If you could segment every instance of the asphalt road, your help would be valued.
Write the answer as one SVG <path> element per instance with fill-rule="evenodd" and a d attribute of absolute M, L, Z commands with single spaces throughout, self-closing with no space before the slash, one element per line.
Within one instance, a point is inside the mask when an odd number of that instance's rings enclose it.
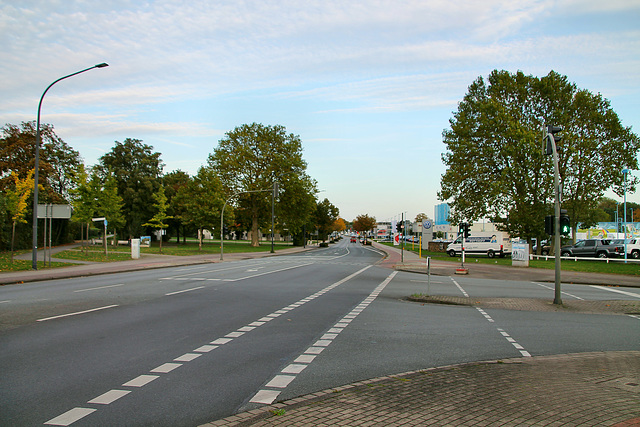
<path fill-rule="evenodd" d="M 424 275 L 390 270 L 375 265 L 383 256 L 374 249 L 344 241 L 337 246 L 298 255 L 15 285 L 0 287 L 0 425 L 84 425 L 193 426 L 273 402 L 377 376 L 470 361 L 599 350 L 640 350 L 640 320 L 639 316 L 536 312 L 411 303 L 402 299 L 414 293 L 484 297 L 545 298 L 554 294 L 547 284 L 518 281 L 483 280 L 461 277 L 432 277 L 428 284 Z M 565 298 L 600 299 L 640 299 L 640 293 L 635 289 L 564 285 Z"/>

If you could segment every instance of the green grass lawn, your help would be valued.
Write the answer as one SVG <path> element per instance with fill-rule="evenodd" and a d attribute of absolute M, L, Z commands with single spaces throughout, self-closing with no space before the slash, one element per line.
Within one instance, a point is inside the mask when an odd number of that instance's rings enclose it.
<path fill-rule="evenodd" d="M 32 260 L 18 260 L 14 259 L 11 263 L 11 252 L 0 252 L 0 272 L 19 271 L 23 271 L 32 270 Z M 68 266 L 71 264 L 56 262 L 51 262 L 51 268 L 55 268 Z M 38 269 L 49 268 L 49 264 L 38 260 L 37 265 Z M 15 251 L 14 255 L 27 253 L 31 253 L 31 250 L 24 250 L 20 251 Z"/>
<path fill-rule="evenodd" d="M 70 249 L 54 254 L 54 258 L 95 262 L 108 262 L 131 260 L 131 248 L 127 246 L 108 247 L 108 253 L 105 257 L 103 246 L 92 245 L 83 251 L 81 247 Z M 153 242 L 150 248 L 141 247 L 141 255 L 160 254 L 165 255 L 184 256 L 210 254 L 220 254 L 220 240 L 204 241 L 201 250 L 196 239 L 185 243 L 163 242 L 161 253 L 158 242 Z M 251 247 L 249 241 L 224 241 L 224 253 L 267 252 L 271 250 L 271 242 L 262 241 L 260 247 Z M 0 253 L 0 271 L 17 271 L 32 270 L 32 261 L 16 260 L 11 264 L 11 252 Z M 291 243 L 280 243 L 273 244 L 275 251 L 292 247 Z M 59 262 L 52 262 L 51 267 L 62 267 L 74 264 Z M 42 262 L 38 262 L 38 269 L 49 267 Z M 31 250 L 15 251 L 15 255 L 30 252 Z"/>
<path fill-rule="evenodd" d="M 640 263 L 631 262 L 626 264 L 620 261 L 612 261 L 608 263 L 603 261 L 579 260 L 578 261 L 563 259 L 561 262 L 561 269 L 565 271 L 571 271 L 597 273 L 618 274 L 640 276 Z M 497 257 L 492 259 L 485 256 L 466 255 L 465 258 L 466 263 L 471 263 L 494 264 L 508 266 L 512 266 L 512 261 L 510 257 L 501 258 Z M 422 258 L 429 256 L 434 260 L 445 261 L 449 261 L 457 263 L 461 263 L 461 256 L 449 257 L 449 255 L 443 252 L 434 252 L 422 251 Z M 536 268 L 555 269 L 555 259 L 544 260 L 529 260 L 529 268 Z M 412 250 L 412 244 L 405 244 L 405 250 L 419 253 L 418 245 L 416 244 Z M 391 242 L 384 245 L 392 246 Z"/>

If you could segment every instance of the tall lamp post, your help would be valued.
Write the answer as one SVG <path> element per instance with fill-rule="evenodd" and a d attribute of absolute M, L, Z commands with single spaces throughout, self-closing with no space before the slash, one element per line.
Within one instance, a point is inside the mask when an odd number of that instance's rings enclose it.
<path fill-rule="evenodd" d="M 37 218 L 38 194 L 39 172 L 39 160 L 40 138 L 40 122 L 41 108 L 44 97 L 51 87 L 60 81 L 95 68 L 103 68 L 109 65 L 106 63 L 101 63 L 93 66 L 62 77 L 56 80 L 48 86 L 42 95 L 39 102 L 37 118 L 36 141 L 35 153 L 34 192 L 33 217 L 32 260 L 32 266 L 33 270 L 37 270 Z"/>
<path fill-rule="evenodd" d="M 621 171 L 624 175 L 624 252 L 625 264 L 627 261 L 627 210 L 626 195 L 626 191 L 627 173 L 630 171 L 626 168 Z"/>

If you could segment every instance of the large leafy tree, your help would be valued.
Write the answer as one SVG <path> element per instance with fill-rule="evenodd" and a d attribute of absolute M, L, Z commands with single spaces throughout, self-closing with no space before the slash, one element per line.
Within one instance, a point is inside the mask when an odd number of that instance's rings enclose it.
<path fill-rule="evenodd" d="M 154 196 L 161 184 L 161 177 L 163 166 L 159 152 L 153 152 L 153 147 L 145 144 L 140 140 L 127 138 L 122 143 L 117 141 L 111 151 L 101 157 L 98 167 L 102 176 L 113 175 L 117 184 L 118 194 L 123 199 L 123 207 L 122 212 L 125 218 L 125 228 L 130 237 L 140 236 L 143 232 L 143 222 L 155 215 L 154 204 Z"/>
<path fill-rule="evenodd" d="M 283 182 L 284 177 L 297 176 L 299 181 L 306 182 L 308 188 L 311 181 L 306 174 L 306 163 L 302 157 L 302 144 L 299 136 L 286 133 L 286 129 L 281 125 L 269 126 L 256 123 L 242 125 L 226 133 L 208 159 L 209 165 L 220 178 L 224 186 L 227 197 L 241 192 L 238 199 L 239 217 L 245 216 L 251 221 L 251 246 L 259 246 L 258 230 L 271 222 L 271 192 L 261 190 L 271 190 L 275 182 Z M 282 191 L 288 191 L 284 185 Z M 301 189 L 306 190 L 302 184 Z"/>
<path fill-rule="evenodd" d="M 617 115 L 611 109 L 608 101 L 601 96 L 578 88 L 564 77 L 553 71 L 543 78 L 496 70 L 491 73 L 486 82 L 481 76 L 469 86 L 468 91 L 450 121 L 450 128 L 443 131 L 443 139 L 448 151 L 442 157 L 447 169 L 441 180 L 440 199 L 449 202 L 452 207 L 451 221 L 474 220 L 484 217 L 492 219 L 513 235 L 529 239 L 544 237 L 544 216 L 552 213 L 553 197 L 553 166 L 551 158 L 542 154 L 542 129 L 545 124 L 562 125 L 564 129 L 562 141 L 558 144 L 561 181 L 564 192 L 563 208 L 568 209 L 573 224 L 593 221 L 598 200 L 607 189 L 621 190 L 623 183 L 622 168 L 638 169 L 637 157 L 640 146 L 638 137 L 628 128 L 623 127 Z M 633 179 L 628 184 L 627 191 L 637 183 Z"/>
<path fill-rule="evenodd" d="M 70 174 L 78 169 L 82 163 L 80 155 L 55 134 L 53 126 L 44 123 L 41 127 L 41 145 L 39 168 L 39 183 L 42 187 L 39 198 L 44 203 L 67 203 L 69 199 L 69 191 L 73 186 L 73 181 Z M 19 178 L 24 179 L 30 170 L 34 169 L 36 130 L 35 120 L 30 122 L 24 122 L 19 126 L 8 124 L 3 127 L 0 139 L 0 190 L 12 184 L 11 173 L 15 172 Z"/>

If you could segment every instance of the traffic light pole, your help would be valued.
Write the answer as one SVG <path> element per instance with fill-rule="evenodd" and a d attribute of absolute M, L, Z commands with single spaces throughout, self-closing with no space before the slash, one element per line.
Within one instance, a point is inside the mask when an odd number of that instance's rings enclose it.
<path fill-rule="evenodd" d="M 555 139 L 552 133 L 548 133 L 547 137 L 550 141 L 553 151 L 554 173 L 554 182 L 555 204 L 554 210 L 555 214 L 554 222 L 555 238 L 554 242 L 555 260 L 555 287 L 554 304 L 562 305 L 561 292 L 561 246 L 560 223 L 560 200 L 559 177 L 559 170 L 557 150 Z"/>

